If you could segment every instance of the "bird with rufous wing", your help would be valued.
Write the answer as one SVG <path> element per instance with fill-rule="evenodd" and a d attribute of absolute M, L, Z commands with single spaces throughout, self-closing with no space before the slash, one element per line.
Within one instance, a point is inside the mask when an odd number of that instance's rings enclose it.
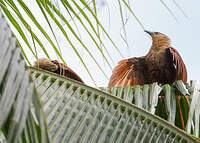
<path fill-rule="evenodd" d="M 169 37 L 159 32 L 152 32 L 144 30 L 147 33 L 151 36 L 152 40 L 152 45 L 149 51 L 146 56 L 140 57 L 136 57 L 120 61 L 118 65 L 114 68 L 111 78 L 110 77 L 109 87 L 116 86 L 126 86 L 131 85 L 129 86 L 137 85 L 150 84 L 154 82 L 158 82 L 160 84 L 170 84 L 178 80 L 182 80 L 185 84 L 187 81 L 187 72 L 186 67 L 180 55 L 176 49 L 172 48 L 171 43 Z"/>

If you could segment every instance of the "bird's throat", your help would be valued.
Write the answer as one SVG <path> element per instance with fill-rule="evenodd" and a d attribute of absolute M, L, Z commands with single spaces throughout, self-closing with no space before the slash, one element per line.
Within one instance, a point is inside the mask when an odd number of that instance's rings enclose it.
<path fill-rule="evenodd" d="M 168 40 L 164 39 L 166 40 L 162 39 L 164 40 L 160 39 L 158 40 L 153 40 L 152 46 L 150 50 L 151 51 L 157 52 L 161 50 L 163 50 L 167 48 L 171 47 L 171 43 L 170 40 Z"/>

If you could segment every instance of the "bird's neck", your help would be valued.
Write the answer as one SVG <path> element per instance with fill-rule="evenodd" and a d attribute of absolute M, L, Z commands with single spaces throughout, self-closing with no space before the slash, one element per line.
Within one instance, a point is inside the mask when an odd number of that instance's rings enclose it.
<path fill-rule="evenodd" d="M 170 40 L 166 39 L 168 40 L 164 39 L 160 39 L 158 40 L 153 40 L 152 46 L 150 50 L 150 52 L 154 51 L 158 51 L 157 52 L 161 50 L 165 50 L 167 48 L 171 47 L 171 43 Z"/>

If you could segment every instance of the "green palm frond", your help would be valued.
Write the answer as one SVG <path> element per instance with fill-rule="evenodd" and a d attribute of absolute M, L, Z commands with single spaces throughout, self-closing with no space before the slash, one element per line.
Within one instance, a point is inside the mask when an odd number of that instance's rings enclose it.
<path fill-rule="evenodd" d="M 198 137 L 200 136 L 199 131 L 199 104 L 198 104 L 200 101 L 199 96 L 200 94 L 198 84 L 191 81 L 192 84 L 188 84 L 186 88 L 182 81 L 176 81 L 172 86 L 168 85 L 164 85 L 161 87 L 156 84 L 156 83 L 149 85 L 140 86 L 138 85 L 134 87 L 127 87 L 123 88 L 121 87 L 103 88 L 99 88 L 105 91 L 123 99 L 131 103 L 135 104 L 139 107 L 142 108 L 167 120 L 178 127 L 182 129 L 185 129 L 187 132 L 192 134 Z"/>
<path fill-rule="evenodd" d="M 105 64 L 112 70 L 113 60 L 110 54 L 107 49 L 108 49 L 99 34 L 99 30 L 102 30 L 107 37 L 113 45 L 114 48 L 122 55 L 119 49 L 108 33 L 102 25 L 97 17 L 97 13 L 93 12 L 85 1 L 82 1 L 78 3 L 75 1 L 70 2 L 66 1 L 61 1 L 61 4 L 67 13 L 63 13 L 53 4 L 48 0 L 46 1 L 38 0 L 35 2 L 41 11 L 39 11 L 44 17 L 44 21 L 38 21 L 37 17 L 33 13 L 27 3 L 21 0 L 16 2 L 12 1 L 1 1 L 0 3 L 3 10 L 5 14 L 10 21 L 12 25 L 16 28 L 20 37 L 25 43 L 29 49 L 31 53 L 23 48 L 22 46 L 23 52 L 29 64 L 32 56 L 27 56 L 27 54 L 34 56 L 37 60 L 38 51 L 42 51 L 46 56 L 46 57 L 50 58 L 49 53 L 50 48 L 54 50 L 54 51 L 62 61 L 62 62 L 66 64 L 65 60 L 67 60 L 63 58 L 62 52 L 63 48 L 61 50 L 56 36 L 53 26 L 59 29 L 61 35 L 65 38 L 65 43 L 69 46 L 66 48 L 72 48 L 90 77 L 95 84 L 95 80 L 91 72 L 80 53 L 81 49 L 76 46 L 79 45 L 84 48 L 87 53 L 100 71 L 104 76 L 104 77 L 108 79 L 108 77 L 104 70 L 102 64 L 101 66 L 99 62 L 92 52 L 93 49 L 89 48 L 88 47 L 83 39 L 81 39 L 77 32 L 80 28 L 84 29 L 97 50 L 102 56 L 105 60 Z M 69 12 L 75 16 L 71 18 L 74 24 L 72 24 L 68 19 L 70 18 L 65 16 L 70 14 Z M 44 23 L 47 23 L 50 33 L 43 28 Z M 94 23 L 91 22 L 91 18 L 95 20 L 98 28 L 98 30 L 94 27 Z M 29 31 L 32 41 L 27 39 L 28 35 L 25 34 Z M 74 26 L 75 23 L 76 26 L 79 21 L 80 23 L 80 27 Z M 84 6 L 87 12 L 81 8 Z M 48 49 L 43 45 L 47 45 L 48 42 Z M 35 29 L 40 30 L 39 34 Z M 92 13 L 89 18 L 88 13 Z M 64 22 L 65 27 L 66 28 L 62 27 Z M 35 43 L 33 47 L 31 43 Z M 53 36 L 50 36 L 52 32 Z M 101 47 L 103 47 L 103 51 Z M 100 43 L 97 42 L 100 41 Z"/>
<path fill-rule="evenodd" d="M 165 140 L 168 142 L 174 141 L 183 142 L 194 142 L 193 137 L 160 118 L 153 115 L 146 111 L 117 97 L 91 87 L 82 84 L 73 80 L 58 76 L 52 73 L 45 71 L 32 68 L 32 77 L 35 84 L 36 88 L 40 95 L 40 98 L 44 106 L 45 113 L 47 117 L 48 127 L 49 130 L 54 142 L 77 142 L 81 141 L 90 142 L 131 142 L 146 141 L 155 142 L 161 140 Z M 151 99 L 149 108 L 153 113 L 155 106 L 158 104 L 154 101 L 161 89 L 158 85 L 154 84 L 149 87 L 150 96 L 156 96 Z M 109 89 L 117 94 L 115 95 L 122 96 L 125 98 L 130 97 L 132 89 L 128 87 L 124 89 L 121 88 Z M 140 94 L 139 86 L 137 86 L 132 99 L 137 96 L 137 99 L 138 106 L 142 105 L 142 97 Z"/>
<path fill-rule="evenodd" d="M 30 77 L 30 71 L 27 69 L 19 47 L 17 47 L 17 43 L 15 37 L 13 37 L 12 33 L 7 24 L 5 19 L 0 12 L 0 23 L 1 21 L 0 28 L 1 32 L 0 37 L 0 43 L 1 47 L 0 54 L 0 84 L 0 130 L 1 137 L 0 138 L 0 142 L 5 142 L 12 143 L 17 142 L 22 135 L 25 131 L 24 128 L 30 131 L 29 134 L 26 134 L 26 139 L 30 139 L 34 135 L 32 131 L 35 130 L 39 135 L 39 139 L 41 134 L 44 134 L 43 138 L 48 138 L 46 129 L 44 130 L 43 128 L 45 120 L 39 111 L 42 109 L 39 103 L 36 104 L 38 98 L 36 98 L 37 95 L 32 81 Z M 32 120 L 32 114 L 30 113 L 31 103 L 34 105 L 35 111 L 37 111 L 37 117 L 36 119 L 41 122 L 37 122 L 38 130 L 36 129 L 31 127 L 36 127 L 36 123 Z M 32 138 L 36 139 L 36 135 Z M 39 132 L 40 129 L 43 129 L 43 130 Z"/>
<path fill-rule="evenodd" d="M 175 123 L 175 117 L 180 119 L 180 115 L 178 114 L 180 111 L 179 107 L 177 107 L 176 108 L 178 99 L 177 95 L 181 98 L 179 99 L 183 99 L 187 98 L 183 96 L 188 96 L 188 91 L 185 87 L 185 85 L 180 81 L 174 82 L 174 86 L 166 85 L 160 86 L 156 83 L 149 85 L 139 86 L 139 85 L 132 87 L 129 86 L 124 88 L 123 87 L 101 88 L 103 90 L 136 105 L 139 107 L 144 109 L 165 119 L 166 119 L 173 124 L 178 126 L 179 128 L 183 128 L 184 125 L 186 125 L 187 119 L 184 120 L 185 124 L 176 125 L 181 121 L 179 120 L 178 119 Z M 181 108 L 181 112 L 187 111 L 188 108 Z M 187 100 L 186 101 L 185 99 L 183 104 L 185 104 L 189 107 Z"/>

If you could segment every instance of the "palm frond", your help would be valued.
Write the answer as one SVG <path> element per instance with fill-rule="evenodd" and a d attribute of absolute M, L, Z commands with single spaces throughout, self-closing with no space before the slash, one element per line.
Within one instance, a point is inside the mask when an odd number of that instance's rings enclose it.
<path fill-rule="evenodd" d="M 131 103 L 135 104 L 139 107 L 142 108 L 167 120 L 178 127 L 182 129 L 185 129 L 187 132 L 192 134 L 198 137 L 200 137 L 199 132 L 199 114 L 200 116 L 198 103 L 200 102 L 199 97 L 200 94 L 198 84 L 193 84 L 185 86 L 182 81 L 177 81 L 171 86 L 167 84 L 161 87 L 156 84 L 140 86 L 138 85 L 134 87 L 129 87 L 121 88 L 123 87 L 101 88 L 101 89 L 105 91 L 123 99 Z"/>
<path fill-rule="evenodd" d="M 40 98 L 44 106 L 45 113 L 47 117 L 48 127 L 49 130 L 54 142 L 77 142 L 81 141 L 90 142 L 121 142 L 130 141 L 130 142 L 143 140 L 145 142 L 149 141 L 153 142 L 161 140 L 184 142 L 193 142 L 195 138 L 189 135 L 185 132 L 177 128 L 171 124 L 156 116 L 142 109 L 143 102 L 141 93 L 143 93 L 139 86 L 136 86 L 135 89 L 130 88 L 114 88 L 106 90 L 115 92 L 115 95 L 126 98 L 131 96 L 132 92 L 129 91 L 135 91 L 132 99 L 134 98 L 140 108 L 123 100 L 117 97 L 93 88 L 67 78 L 58 76 L 53 73 L 33 68 L 31 68 L 32 72 L 32 77 L 35 84 L 36 88 L 40 95 Z M 149 89 L 149 95 L 154 96 L 155 93 L 155 98 L 150 99 L 149 111 L 154 111 L 157 104 L 157 98 L 162 88 L 156 84 L 152 84 Z M 172 110 L 170 114 L 174 114 Z"/>
<path fill-rule="evenodd" d="M 17 43 L 15 37 L 13 37 L 12 33 L 6 22 L 6 20 L 0 11 L 0 27 L 1 31 L 0 38 L 0 43 L 1 47 L 0 54 L 0 70 L 1 68 L 0 77 L 0 109 L 1 107 L 0 114 L 0 141 L 3 142 L 14 143 L 21 139 L 20 143 L 21 142 L 25 142 L 30 141 L 29 139 L 33 138 L 33 143 L 37 136 L 31 136 L 36 132 L 39 140 L 45 138 L 45 142 L 49 142 L 48 141 L 47 131 L 45 127 L 45 120 L 41 110 L 42 109 L 38 99 L 36 96 L 37 95 L 33 83 L 30 78 L 30 71 L 26 67 L 25 62 L 22 55 L 21 56 L 21 51 L 19 47 L 17 47 Z M 33 114 L 31 114 L 30 110 L 31 102 L 34 106 L 34 111 L 38 112 L 34 114 L 37 118 L 37 126 L 33 118 Z M 29 130 L 28 134 L 24 129 L 24 128 Z M 36 125 L 38 129 L 31 127 L 36 127 Z M 22 134 L 25 135 L 23 139 Z M 40 137 L 42 133 L 44 136 Z"/>

